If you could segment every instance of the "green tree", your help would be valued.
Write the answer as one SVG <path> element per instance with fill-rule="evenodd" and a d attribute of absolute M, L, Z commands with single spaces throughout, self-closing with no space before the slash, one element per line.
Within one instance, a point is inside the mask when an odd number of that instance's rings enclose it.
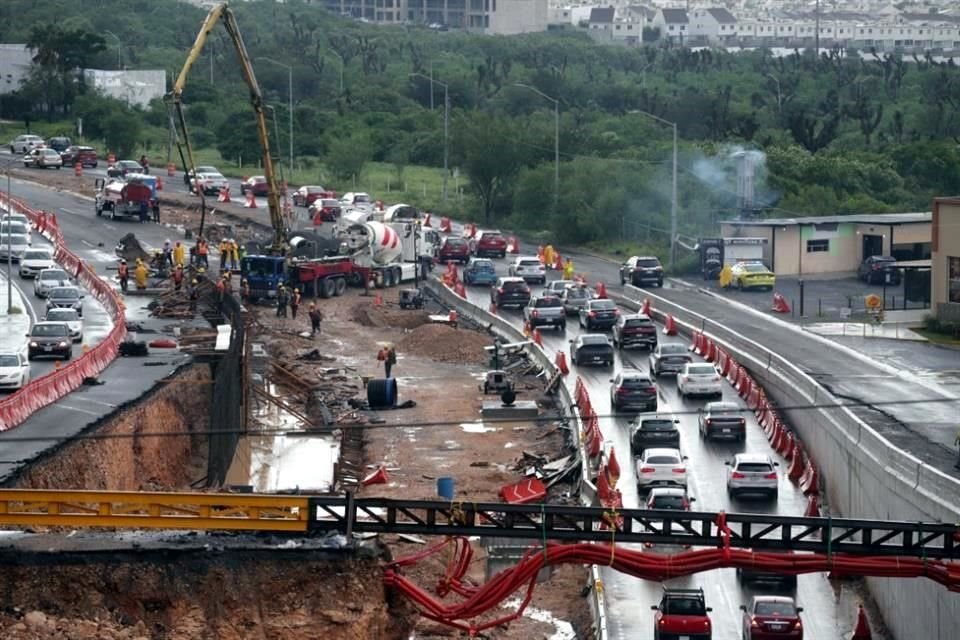
<path fill-rule="evenodd" d="M 340 180 L 349 180 L 355 177 L 360 178 L 365 164 L 372 159 L 374 152 L 374 146 L 369 136 L 364 132 L 335 138 L 329 142 L 325 162 L 327 169 Z"/>
<path fill-rule="evenodd" d="M 105 141 L 108 149 L 117 153 L 118 157 L 132 157 L 138 143 L 141 130 L 141 120 L 130 113 L 116 110 L 107 117 L 103 124 Z"/>

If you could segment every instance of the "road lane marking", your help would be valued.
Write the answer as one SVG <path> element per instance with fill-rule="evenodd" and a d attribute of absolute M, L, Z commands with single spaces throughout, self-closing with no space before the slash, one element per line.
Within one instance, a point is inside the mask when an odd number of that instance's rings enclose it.
<path fill-rule="evenodd" d="M 97 412 L 88 410 L 58 402 L 54 405 L 71 411 L 77 411 L 85 413 L 89 415 L 95 416 L 99 416 L 104 412 Z"/>
<path fill-rule="evenodd" d="M 62 211 L 69 214 L 78 215 L 82 215 L 81 212 L 66 208 L 61 208 L 61 212 Z"/>
<path fill-rule="evenodd" d="M 91 248 L 96 248 L 94 244 L 84 239 L 81 239 L 81 242 L 85 245 Z"/>
<path fill-rule="evenodd" d="M 116 230 L 116 228 L 115 226 L 108 223 L 104 223 L 104 227 L 111 230 Z"/>

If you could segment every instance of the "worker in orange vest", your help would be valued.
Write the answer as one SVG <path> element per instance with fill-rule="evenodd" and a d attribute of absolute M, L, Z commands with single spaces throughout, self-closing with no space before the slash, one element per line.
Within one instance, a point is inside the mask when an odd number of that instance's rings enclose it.
<path fill-rule="evenodd" d="M 125 260 L 121 260 L 121 261 L 118 267 L 118 275 L 120 286 L 122 292 L 127 292 L 129 273 L 128 266 Z"/>
<path fill-rule="evenodd" d="M 218 278 L 216 284 L 216 288 L 218 300 L 220 302 L 222 302 L 224 298 L 226 287 L 226 283 L 224 278 Z"/>
<path fill-rule="evenodd" d="M 198 264 L 201 262 L 204 268 L 209 269 L 208 260 L 209 247 L 205 239 L 200 237 L 197 244 L 197 252 Z"/>
<path fill-rule="evenodd" d="M 172 276 L 175 291 L 181 291 L 184 275 L 183 269 L 181 265 L 177 265 Z"/>
<path fill-rule="evenodd" d="M 290 303 L 291 317 L 295 320 L 297 316 L 297 311 L 301 301 L 301 295 L 298 288 L 295 288 L 292 295 L 290 299 Z"/>

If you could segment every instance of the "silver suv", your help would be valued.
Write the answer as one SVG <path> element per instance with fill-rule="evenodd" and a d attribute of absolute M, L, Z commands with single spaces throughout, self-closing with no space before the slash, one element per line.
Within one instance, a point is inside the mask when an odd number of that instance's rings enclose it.
<path fill-rule="evenodd" d="M 761 493 L 772 499 L 776 499 L 778 495 L 779 474 L 775 468 L 780 465 L 767 454 L 747 453 L 735 454 L 733 461 L 727 461 L 727 492 L 730 498 L 742 493 Z"/>
<path fill-rule="evenodd" d="M 524 319 L 531 329 L 541 326 L 548 325 L 563 331 L 566 327 L 566 315 L 560 298 L 550 294 L 544 294 L 532 298 L 523 311 Z"/>

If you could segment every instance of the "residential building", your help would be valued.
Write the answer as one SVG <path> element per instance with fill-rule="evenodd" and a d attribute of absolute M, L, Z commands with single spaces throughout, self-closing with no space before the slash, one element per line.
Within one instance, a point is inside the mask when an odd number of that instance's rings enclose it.
<path fill-rule="evenodd" d="M 411 23 L 441 26 L 458 29 L 464 29 L 492 34 L 506 35 L 529 32 L 546 31 L 549 20 L 548 0 L 321 0 L 317 3 L 336 14 L 386 24 Z"/>
<path fill-rule="evenodd" d="M 125 101 L 132 105 L 146 107 L 152 100 L 163 97 L 166 92 L 166 70 L 109 70 L 83 69 L 85 80 L 89 85 L 108 96 Z"/>
<path fill-rule="evenodd" d="M 0 44 L 0 94 L 11 93 L 18 90 L 29 74 L 33 53 L 25 44 Z"/>
<path fill-rule="evenodd" d="M 682 9 L 664 8 L 666 9 L 659 9 L 653 21 L 653 26 L 660 28 L 660 39 L 674 44 L 681 45 L 685 44 L 689 34 L 689 20 L 686 10 Z"/>
<path fill-rule="evenodd" d="M 931 223 L 933 215 L 929 212 L 914 213 L 875 214 L 722 221 L 720 234 L 724 237 L 762 238 L 767 239 L 765 261 L 777 275 L 801 275 L 856 271 L 863 259 L 873 255 L 891 255 L 901 261 L 914 261 L 930 259 L 932 239 Z M 960 257 L 960 239 L 957 239 L 958 255 Z"/>
<path fill-rule="evenodd" d="M 689 15 L 689 36 L 691 43 L 696 42 L 718 45 L 735 44 L 737 39 L 737 19 L 725 8 L 694 9 Z"/>
<path fill-rule="evenodd" d="M 932 225 L 931 290 L 931 306 L 938 320 L 960 323 L 960 198 L 934 198 Z"/>

